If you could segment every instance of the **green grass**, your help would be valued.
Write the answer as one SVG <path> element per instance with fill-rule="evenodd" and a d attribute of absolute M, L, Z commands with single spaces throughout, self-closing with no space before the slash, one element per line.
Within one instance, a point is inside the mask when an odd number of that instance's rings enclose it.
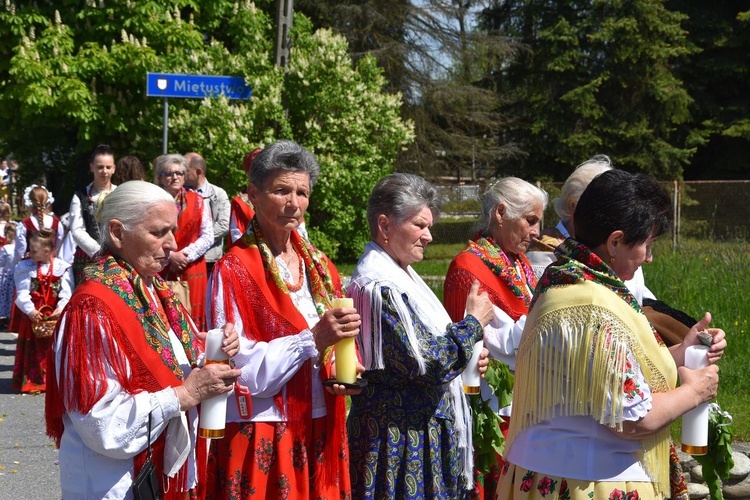
<path fill-rule="evenodd" d="M 750 379 L 747 375 L 748 363 L 750 356 L 750 304 L 746 291 L 750 274 L 750 244 L 735 242 L 716 242 L 700 240 L 686 240 L 682 242 L 676 252 L 672 252 L 671 241 L 658 241 L 654 251 L 654 261 L 644 267 L 645 282 L 657 298 L 699 319 L 706 310 L 712 313 L 712 326 L 725 329 L 728 345 L 724 358 L 720 362 L 720 381 L 718 402 L 723 409 L 730 412 L 734 419 L 733 429 L 735 438 L 741 441 L 750 441 Z"/>
<path fill-rule="evenodd" d="M 733 430 L 736 440 L 750 441 L 750 378 L 747 374 L 750 357 L 750 302 L 746 291 L 750 277 L 750 244 L 737 242 L 716 242 L 701 240 L 683 240 L 676 252 L 672 251 L 671 242 L 664 238 L 656 242 L 653 263 L 644 266 L 645 282 L 659 300 L 699 318 L 706 311 L 711 312 L 713 317 L 712 326 L 723 328 L 727 334 L 728 348 L 720 364 L 720 384 L 718 400 L 723 409 L 730 412 L 734 418 Z M 432 244 L 427 247 L 424 261 L 416 264 L 415 269 L 423 276 L 444 276 L 452 258 L 464 247 L 465 243 L 447 244 Z M 343 275 L 351 275 L 355 263 L 337 265 Z M 671 431 L 679 443 L 679 418 Z M 442 285 L 435 287 L 436 294 L 442 298 Z"/>

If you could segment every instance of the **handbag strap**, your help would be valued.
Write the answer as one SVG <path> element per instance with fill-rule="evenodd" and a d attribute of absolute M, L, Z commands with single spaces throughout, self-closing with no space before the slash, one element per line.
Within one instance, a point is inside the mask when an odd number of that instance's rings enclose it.
<path fill-rule="evenodd" d="M 148 431 L 148 444 L 146 461 L 150 461 L 152 456 L 151 441 L 151 430 L 152 416 L 152 412 L 149 412 L 148 419 L 148 423 L 147 427 Z"/>

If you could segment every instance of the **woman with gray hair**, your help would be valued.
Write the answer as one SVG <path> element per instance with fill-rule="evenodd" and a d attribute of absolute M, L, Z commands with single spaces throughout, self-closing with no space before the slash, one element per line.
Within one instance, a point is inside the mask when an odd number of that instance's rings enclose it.
<path fill-rule="evenodd" d="M 358 262 L 348 293 L 363 318 L 362 331 L 358 339 L 368 385 L 362 394 L 353 396 L 347 425 L 351 458 L 352 498 L 401 498 L 452 499 L 467 498 L 472 485 L 471 420 L 459 376 L 466 366 L 492 315 L 491 305 L 485 293 L 479 293 L 479 283 L 472 286 L 466 301 L 467 315 L 454 324 L 439 300 L 410 265 L 423 260 L 425 247 L 432 239 L 430 228 L 439 215 L 437 190 L 430 184 L 416 175 L 396 173 L 381 179 L 368 198 L 367 215 L 371 238 Z"/>
<path fill-rule="evenodd" d="M 544 230 L 537 238 L 533 239 L 527 254 L 537 278 L 540 278 L 545 268 L 551 263 L 555 261 L 554 252 L 561 242 L 574 233 L 574 225 L 573 216 L 579 199 L 590 182 L 598 175 L 614 168 L 609 157 L 603 154 L 597 154 L 576 167 L 562 186 L 560 196 L 553 200 L 553 206 L 560 220 L 556 226 Z"/>
<path fill-rule="evenodd" d="M 256 212 L 245 233 L 215 265 L 210 285 L 209 325 L 232 322 L 240 333 L 240 354 L 234 359 L 242 372 L 239 382 L 249 394 L 242 395 L 239 386 L 227 409 L 227 422 L 224 439 L 212 441 L 208 469 L 210 480 L 207 498 L 265 498 L 328 499 L 351 498 L 348 453 L 346 449 L 345 399 L 341 396 L 359 393 L 360 389 L 349 389 L 337 383 L 325 388 L 324 382 L 335 377 L 331 363 L 333 345 L 339 340 L 357 335 L 361 319 L 354 308 L 333 308 L 334 298 L 342 297 L 339 273 L 329 259 L 298 234 L 297 229 L 305 214 L 320 168 L 314 156 L 300 145 L 290 141 L 280 141 L 265 147 L 253 162 L 247 194 Z M 247 405 L 238 404 L 242 399 L 246 397 Z"/>
<path fill-rule="evenodd" d="M 514 177 L 506 177 L 498 181 L 488 189 L 483 198 L 482 229 L 454 259 L 449 267 L 444 286 L 444 301 L 446 309 L 454 321 L 463 317 L 469 293 L 473 283 L 478 280 L 492 302 L 493 318 L 484 330 L 484 346 L 489 349 L 491 358 L 507 364 L 512 372 L 515 367 L 515 353 L 518 348 L 537 281 L 531 266 L 525 254 L 533 238 L 539 236 L 540 221 L 548 199 L 547 193 L 524 180 Z M 482 399 L 490 401 L 490 407 L 502 417 L 501 430 L 506 433 L 510 415 L 510 406 L 499 408 L 497 399 L 486 382 L 481 381 Z M 492 495 L 496 486 L 502 462 L 498 454 L 495 465 L 489 471 L 476 471 L 479 477 L 484 476 L 484 481 L 477 481 Z"/>
<path fill-rule="evenodd" d="M 175 233 L 177 249 L 169 254 L 169 266 L 162 271 L 161 276 L 168 281 L 180 280 L 187 282 L 190 293 L 189 312 L 200 329 L 205 328 L 204 308 L 208 274 L 205 258 L 205 254 L 213 243 L 214 239 L 212 218 L 209 204 L 205 202 L 202 196 L 184 187 L 187 170 L 187 163 L 183 156 L 178 154 L 168 154 L 157 157 L 154 163 L 155 182 L 166 190 L 173 198 L 178 210 L 178 228 Z"/>
<path fill-rule="evenodd" d="M 197 407 L 200 402 L 229 391 L 240 372 L 226 364 L 214 363 L 198 368 L 205 334 L 197 329 L 184 308 L 158 274 L 169 260 L 169 254 L 176 249 L 174 234 L 177 224 L 177 213 L 172 196 L 156 186 L 142 181 L 130 181 L 123 184 L 102 199 L 96 215 L 102 229 L 102 248 L 96 260 L 84 269 L 84 281 L 75 290 L 59 321 L 48 362 L 46 405 L 47 432 L 59 445 L 60 477 L 63 498 L 133 498 L 134 486 L 144 474 L 154 480 L 153 498 L 184 499 L 199 481 L 197 459 L 205 458 L 206 440 L 197 438 L 198 415 Z M 228 324 L 221 326 L 224 331 L 223 352 L 229 356 L 236 355 L 239 345 L 237 332 Z M 149 462 L 153 464 L 155 472 L 151 476 Z"/>

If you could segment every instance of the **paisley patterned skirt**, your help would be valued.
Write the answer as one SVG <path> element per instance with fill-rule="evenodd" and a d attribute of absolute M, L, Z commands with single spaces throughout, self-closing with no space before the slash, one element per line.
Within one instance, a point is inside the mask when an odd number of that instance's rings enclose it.
<path fill-rule="evenodd" d="M 462 461 L 452 420 L 425 416 L 420 413 L 398 409 L 374 415 L 365 413 L 356 416 L 350 413 L 347 425 L 351 463 L 352 494 L 355 499 L 439 499 L 452 500 L 468 498 L 470 493 L 466 488 L 462 474 Z"/>

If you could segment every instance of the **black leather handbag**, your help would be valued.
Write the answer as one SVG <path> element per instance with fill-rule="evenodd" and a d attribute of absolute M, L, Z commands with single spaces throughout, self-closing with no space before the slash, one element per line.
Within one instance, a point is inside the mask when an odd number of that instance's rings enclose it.
<path fill-rule="evenodd" d="M 146 460 L 143 466 L 136 477 L 133 482 L 133 492 L 135 500 L 161 500 L 162 495 L 157 471 L 152 461 L 151 444 L 151 413 L 149 413 L 148 424 L 148 448 Z"/>

